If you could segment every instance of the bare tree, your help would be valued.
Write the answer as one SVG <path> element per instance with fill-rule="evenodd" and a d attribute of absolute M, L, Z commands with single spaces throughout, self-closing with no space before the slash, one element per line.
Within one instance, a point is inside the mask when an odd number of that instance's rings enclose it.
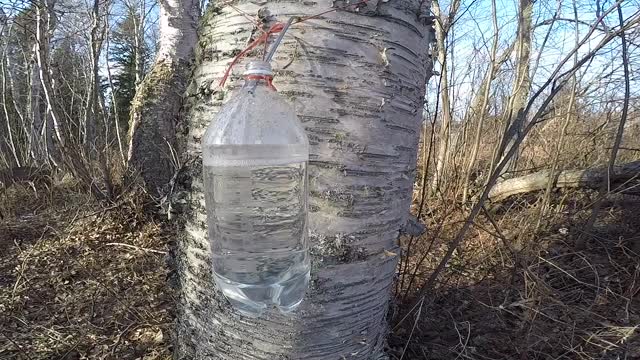
<path fill-rule="evenodd" d="M 105 68 L 110 91 L 112 113 L 117 145 L 121 161 L 123 166 L 126 167 L 126 158 L 124 148 L 124 137 L 121 130 L 118 105 L 116 97 L 113 79 L 110 61 L 106 61 Z M 110 52 L 110 31 L 105 32 L 105 51 L 108 55 Z M 108 30 L 109 27 L 109 18 L 107 16 L 105 26 Z"/>
<path fill-rule="evenodd" d="M 466 203 L 469 190 L 469 182 L 471 173 L 476 163 L 482 137 L 482 131 L 489 101 L 489 97 L 492 83 L 499 68 L 507 59 L 511 52 L 511 48 L 507 49 L 502 55 L 500 59 L 496 59 L 499 39 L 499 29 L 497 17 L 497 9 L 495 0 L 491 0 L 492 12 L 493 37 L 489 63 L 483 80 L 480 85 L 480 90 L 474 98 L 468 113 L 472 116 L 477 114 L 478 118 L 471 153 L 469 156 L 468 164 L 465 170 L 463 178 L 463 192 L 462 201 Z"/>
<path fill-rule="evenodd" d="M 147 12 L 145 0 L 131 3 L 127 2 L 127 5 L 131 12 L 140 14 L 138 16 L 134 16 L 134 28 L 135 50 L 135 65 L 136 85 L 139 85 L 142 81 L 144 74 L 144 70 L 143 66 L 144 60 L 143 52 L 144 44 L 146 12 Z"/>
<path fill-rule="evenodd" d="M 603 201 L 607 195 L 611 190 L 611 179 L 615 176 L 616 172 L 615 164 L 622 141 L 629 110 L 630 94 L 630 81 L 631 77 L 629 64 L 628 45 L 624 29 L 625 27 L 624 17 L 620 3 L 617 3 L 617 8 L 620 30 L 619 34 L 622 46 L 622 63 L 624 74 L 624 92 L 623 105 L 620 118 L 613 142 L 607 166 L 607 176 L 602 179 L 599 191 L 599 197 L 595 204 L 585 227 L 586 229 L 585 234 L 589 233 L 597 217 L 602 206 Z M 586 241 L 585 236 L 582 236 L 576 245 L 579 248 L 584 248 Z"/>
<path fill-rule="evenodd" d="M 2 57 L 0 60 L 0 85 L 2 109 L 5 117 L 6 127 L 5 129 L 0 128 L 0 134 L 9 148 L 17 167 L 21 165 L 21 161 L 15 139 L 14 138 L 14 127 L 11 119 L 9 107 L 9 96 L 11 92 L 9 89 L 10 85 L 8 80 L 9 76 L 7 69 L 7 55 L 9 43 L 0 41 L 0 45 L 2 48 Z M 4 12 L 0 7 L 0 36 L 6 36 L 5 33 L 10 31 L 6 31 L 8 27 L 8 20 Z M 6 130 L 6 135 L 2 134 Z"/>
<path fill-rule="evenodd" d="M 84 126 L 84 137 L 83 141 L 87 155 L 90 158 L 96 153 L 96 128 L 101 115 L 100 92 L 99 61 L 104 35 L 104 18 L 101 12 L 101 5 L 99 0 L 94 0 L 89 15 L 91 22 L 91 28 L 89 42 L 91 51 L 90 64 L 91 81 L 89 81 L 87 108 L 85 113 Z"/>
<path fill-rule="evenodd" d="M 506 147 L 502 148 L 498 147 L 496 153 L 496 163 L 504 158 L 504 151 L 515 145 L 515 140 L 522 135 L 523 124 L 526 120 L 523 112 L 526 105 L 531 87 L 530 65 L 531 59 L 531 54 L 533 10 L 534 1 L 530 0 L 519 0 L 517 39 L 515 44 L 516 58 L 516 65 L 514 81 L 508 104 L 503 114 L 504 130 L 503 137 L 507 140 L 505 143 Z M 504 168 L 504 172 L 513 171 L 517 168 L 519 150 L 516 150 L 508 165 Z"/>
<path fill-rule="evenodd" d="M 29 110 L 31 125 L 31 139 L 30 144 L 32 157 L 37 160 L 42 160 L 46 158 L 45 154 L 44 125 L 44 120 L 41 108 L 41 94 L 42 84 L 39 75 L 37 57 L 37 50 L 38 44 L 34 44 L 29 65 L 29 81 L 30 85 L 29 102 L 30 103 Z"/>
<path fill-rule="evenodd" d="M 54 103 L 53 90 L 54 85 L 51 78 L 49 59 L 50 46 L 51 38 L 56 26 L 56 16 L 54 11 L 56 0 L 40 0 L 36 6 L 36 32 L 35 57 L 37 64 L 38 79 L 40 83 L 46 107 L 44 125 L 47 156 L 54 165 L 59 166 L 60 159 L 56 142 L 61 146 L 65 146 L 65 138 L 62 126 L 56 112 Z"/>
<path fill-rule="evenodd" d="M 433 176 L 432 191 L 438 190 L 440 183 L 445 182 L 445 172 L 447 168 L 447 160 L 449 159 L 452 117 L 450 94 L 451 90 L 449 86 L 447 54 L 449 50 L 448 42 L 447 44 L 448 35 L 460 6 L 460 0 L 453 0 L 450 7 L 448 14 L 443 14 L 438 0 L 432 2 L 434 16 L 436 17 L 435 27 L 436 35 L 437 57 L 440 66 L 441 88 L 440 92 L 441 102 L 441 118 L 439 134 L 438 150 L 436 156 L 436 162 L 435 173 Z"/>
<path fill-rule="evenodd" d="M 550 203 L 551 193 L 552 189 L 556 187 L 557 178 L 561 175 L 557 170 L 559 166 L 560 158 L 562 152 L 565 145 L 565 139 L 568 127 L 575 113 L 574 109 L 577 95 L 578 77 L 574 76 L 572 85 L 570 90 L 569 99 L 567 106 L 566 113 L 561 129 L 554 156 L 550 167 L 549 176 L 544 196 L 543 196 L 536 227 L 539 227 Z M 578 12 L 575 0 L 572 3 L 575 21 L 578 21 Z M 575 30 L 575 46 L 578 46 L 580 39 L 578 26 Z M 577 52 L 574 56 L 574 67 L 578 60 L 578 55 Z"/>
<path fill-rule="evenodd" d="M 637 27 L 640 22 L 640 13 L 635 13 L 624 22 L 622 20 L 620 27 L 607 33 L 599 39 L 597 43 L 591 45 L 589 51 L 581 55 L 579 53 L 584 45 L 591 40 L 593 35 L 604 18 L 618 7 L 621 0 L 601 13 L 578 43 L 572 49 L 562 56 L 561 60 L 554 67 L 549 76 L 527 101 L 520 115 L 526 121 L 522 124 L 512 123 L 506 133 L 515 133 L 515 129 L 522 125 L 521 135 L 516 138 L 512 146 L 506 146 L 510 139 L 505 137 L 499 145 L 499 149 L 506 149 L 506 154 L 496 165 L 488 178 L 487 184 L 477 198 L 469 212 L 462 226 L 448 246 L 447 252 L 440 261 L 434 272 L 429 277 L 422 286 L 412 307 L 413 312 L 417 309 L 434 287 L 437 279 L 463 240 L 478 215 L 484 208 L 496 184 L 527 135 L 539 124 L 546 120 L 545 116 L 551 103 L 555 97 L 569 82 L 580 68 L 591 61 L 602 49 L 630 28 Z M 578 53 L 578 62 L 569 67 L 565 66 Z M 543 187 L 547 184 L 547 176 L 542 181 Z M 631 164 L 633 170 L 638 164 Z"/>

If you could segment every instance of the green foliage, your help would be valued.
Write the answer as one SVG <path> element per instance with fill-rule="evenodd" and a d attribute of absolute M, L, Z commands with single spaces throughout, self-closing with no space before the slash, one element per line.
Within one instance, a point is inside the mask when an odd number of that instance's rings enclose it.
<path fill-rule="evenodd" d="M 135 23 L 139 21 L 139 15 L 134 13 L 129 13 L 122 22 L 118 24 L 112 35 L 112 43 L 108 57 L 114 69 L 113 82 L 113 88 L 117 111 L 117 117 L 119 122 L 119 126 L 126 132 L 128 127 L 128 123 L 131 106 L 131 102 L 136 92 L 136 42 Z M 146 43 L 142 41 L 139 53 L 142 57 L 141 61 L 143 74 L 148 64 L 150 52 Z"/>

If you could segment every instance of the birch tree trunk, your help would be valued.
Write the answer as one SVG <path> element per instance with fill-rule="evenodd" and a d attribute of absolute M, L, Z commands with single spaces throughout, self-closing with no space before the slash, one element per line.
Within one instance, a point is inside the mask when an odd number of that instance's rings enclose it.
<path fill-rule="evenodd" d="M 20 127 L 19 132 L 22 136 L 23 142 L 20 147 L 20 156 L 25 163 L 29 162 L 32 158 L 30 154 L 31 150 L 30 145 L 30 133 L 31 133 L 28 116 L 29 108 L 29 86 L 27 84 L 26 96 L 27 101 L 20 101 L 20 95 L 17 95 L 15 79 L 15 74 L 18 70 L 12 61 L 12 56 L 8 56 L 6 52 L 4 59 L 6 63 L 5 72 L 8 88 L 8 94 L 10 97 L 11 106 L 18 118 L 20 123 Z M 13 25 L 9 25 L 6 34 L 8 35 L 12 31 Z M 26 65 L 24 70 L 26 74 L 30 74 L 28 65 Z M 29 64 L 29 61 L 25 59 L 25 63 Z M 27 83 L 29 85 L 28 80 L 27 76 Z"/>
<path fill-rule="evenodd" d="M 177 168 L 175 124 L 187 83 L 197 37 L 196 29 L 200 14 L 198 0 L 160 0 L 160 48 L 153 68 L 138 87 L 131 105 L 130 139 L 128 159 L 128 165 L 134 172 L 140 174 L 150 192 L 156 195 L 162 194 L 165 186 L 176 172 Z"/>
<path fill-rule="evenodd" d="M 12 156 L 16 166 L 21 166 L 21 161 L 14 136 L 14 125 L 12 125 L 12 117 L 9 111 L 9 98 L 10 88 L 8 79 L 9 75 L 7 68 L 8 51 L 9 47 L 8 42 L 3 41 L 6 33 L 7 23 L 7 18 L 3 11 L 0 8 L 0 36 L 4 37 L 0 41 L 0 46 L 2 50 L 0 54 L 0 101 L 5 119 L 5 123 L 6 129 L 1 126 L 0 135 Z M 6 130 L 6 134 L 1 133 Z M 0 149 L 1 153 L 5 149 Z"/>
<path fill-rule="evenodd" d="M 7 79 L 8 77 L 6 69 L 6 56 L 7 50 L 6 46 L 3 46 L 2 53 L 2 58 L 0 58 L 0 101 L 2 105 L 2 112 L 4 113 L 6 130 L 6 135 L 1 133 L 0 135 L 6 144 L 11 154 L 16 166 L 21 166 L 21 162 L 18 150 L 19 148 L 16 144 L 14 137 L 14 125 L 12 125 L 12 120 L 9 111 L 9 96 L 7 95 L 9 92 L 9 88 Z M 0 35 L 4 33 L 4 28 L 0 26 Z M 0 13 L 0 24 L 2 24 L 2 13 Z"/>
<path fill-rule="evenodd" d="M 201 173 L 202 163 L 199 142 L 208 123 L 212 120 L 228 93 L 216 87 L 232 56 L 245 47 L 254 25 L 230 6 L 210 6 L 203 20 L 196 55 L 196 67 L 187 95 L 186 112 L 189 123 L 180 124 L 181 144 L 186 150 L 185 170 L 179 180 L 185 192 L 176 194 L 186 218 L 185 227 L 179 238 L 175 256 L 179 291 L 175 355 L 178 359 L 376 359 L 383 356 L 382 350 L 388 330 L 386 318 L 399 250 L 396 241 L 399 231 L 409 214 L 426 81 L 431 76 L 431 60 L 428 50 L 433 35 L 429 20 L 430 1 L 411 0 L 379 1 L 371 0 L 355 11 L 339 10 L 291 27 L 280 47 L 273 65 L 276 71 L 275 86 L 293 105 L 306 128 L 311 144 L 309 176 L 310 194 L 310 231 L 312 271 L 310 288 L 300 308 L 288 316 L 273 314 L 257 319 L 240 316 L 214 287 L 211 274 L 209 242 L 207 238 Z M 312 15 L 330 9 L 335 2 L 328 0 L 313 2 L 268 2 L 263 6 L 280 21 L 286 21 L 287 17 Z M 240 1 L 233 6 L 253 16 L 262 8 L 256 2 Z"/>

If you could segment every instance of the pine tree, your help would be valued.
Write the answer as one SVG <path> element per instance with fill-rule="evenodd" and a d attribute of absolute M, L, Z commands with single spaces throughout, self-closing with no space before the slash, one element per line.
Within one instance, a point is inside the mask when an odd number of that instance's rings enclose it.
<path fill-rule="evenodd" d="M 112 45 L 108 54 L 110 62 L 115 70 L 113 77 L 113 88 L 117 112 L 117 117 L 120 127 L 125 134 L 128 131 L 131 102 L 136 92 L 136 62 L 135 21 L 140 15 L 130 12 L 118 25 L 112 34 Z M 141 53 L 143 58 L 141 63 L 146 64 L 148 59 L 148 47 L 144 43 Z"/>

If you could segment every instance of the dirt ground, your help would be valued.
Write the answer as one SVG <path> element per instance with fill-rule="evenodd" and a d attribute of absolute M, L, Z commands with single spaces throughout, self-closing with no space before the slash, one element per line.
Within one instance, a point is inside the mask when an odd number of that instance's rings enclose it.
<path fill-rule="evenodd" d="M 170 359 L 169 334 L 172 304 L 171 291 L 166 284 L 167 268 L 166 263 L 167 237 L 162 235 L 160 226 L 150 219 L 138 215 L 124 204 L 106 211 L 87 196 L 80 195 L 70 189 L 58 188 L 49 198 L 37 197 L 27 189 L 16 189 L 4 201 L 14 201 L 14 213 L 0 221 L 0 359 L 55 359 L 66 360 L 89 359 Z"/>
<path fill-rule="evenodd" d="M 548 229 L 523 244 L 511 243 L 528 219 L 525 212 L 518 217 L 496 214 L 495 222 L 505 232 L 497 237 L 477 229 L 451 261 L 433 293 L 391 331 L 388 351 L 392 359 L 640 359 L 640 255 L 640 201 L 633 199 L 608 203 L 591 232 L 584 234 L 584 217 L 577 213 L 548 224 Z M 110 206 L 98 204 L 69 185 L 55 188 L 51 194 L 35 196 L 28 188 L 14 189 L 2 198 L 4 215 L 0 221 L 0 360 L 70 359 L 171 359 L 170 333 L 174 300 L 168 281 L 167 252 L 171 245 L 171 236 L 158 220 L 150 217 L 133 198 Z M 416 271 L 418 281 L 429 275 L 446 247 L 450 235 L 431 227 L 416 249 L 431 253 Z M 411 291 L 402 302 L 404 293 L 400 292 L 389 317 L 396 323 L 403 317 L 412 298 Z M 575 242 L 581 235 L 587 235 L 587 248 L 577 252 Z"/>
<path fill-rule="evenodd" d="M 483 231 L 478 231 L 452 260 L 436 289 L 418 309 L 407 316 L 403 323 L 395 328 L 390 339 L 392 359 L 640 359 L 640 215 L 640 198 L 621 197 L 606 203 L 591 231 L 585 233 L 585 222 L 591 210 L 592 197 L 584 198 L 576 194 L 576 201 L 563 209 L 578 208 L 555 216 L 546 229 L 536 236 L 520 236 L 526 231 L 522 224 L 532 224 L 535 211 L 518 211 L 521 215 L 494 219 L 502 229 L 505 238 L 501 240 L 481 235 Z M 429 275 L 436 262 L 426 261 L 421 271 Z M 576 241 L 581 237 L 587 241 L 585 249 L 577 250 Z M 395 320 L 405 317 L 407 308 L 401 305 Z M 515 244 L 514 238 L 528 238 L 525 244 Z M 438 258 L 437 244 L 430 250 Z"/>

